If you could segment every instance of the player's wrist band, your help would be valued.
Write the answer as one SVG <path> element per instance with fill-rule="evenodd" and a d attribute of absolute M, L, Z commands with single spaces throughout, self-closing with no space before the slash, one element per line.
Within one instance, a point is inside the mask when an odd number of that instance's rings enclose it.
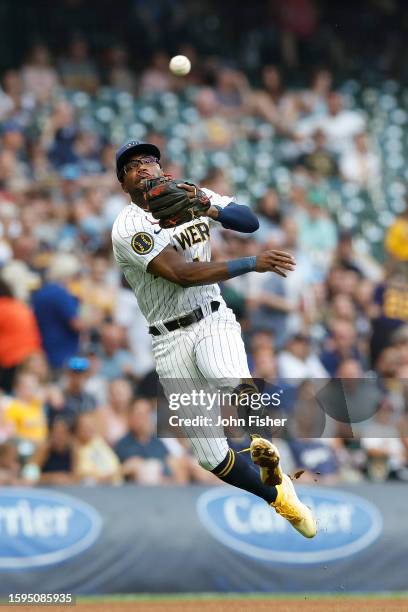
<path fill-rule="evenodd" d="M 255 271 L 256 267 L 256 256 L 248 256 L 250 257 L 245 257 L 234 260 L 226 261 L 228 272 L 229 278 L 231 278 L 242 275 L 251 271 Z"/>

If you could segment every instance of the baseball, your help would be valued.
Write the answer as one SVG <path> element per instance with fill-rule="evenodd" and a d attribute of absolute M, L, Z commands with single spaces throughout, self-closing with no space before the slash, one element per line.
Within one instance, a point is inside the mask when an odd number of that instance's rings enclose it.
<path fill-rule="evenodd" d="M 170 61 L 169 66 L 170 71 L 174 74 L 180 76 L 185 76 L 190 72 L 191 68 L 191 62 L 186 56 L 182 55 L 178 55 L 173 57 Z"/>

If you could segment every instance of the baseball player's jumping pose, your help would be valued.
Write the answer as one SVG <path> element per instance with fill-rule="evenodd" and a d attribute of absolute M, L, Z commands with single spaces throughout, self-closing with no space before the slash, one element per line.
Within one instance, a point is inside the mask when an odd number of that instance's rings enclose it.
<path fill-rule="evenodd" d="M 220 262 L 211 262 L 210 229 L 214 222 L 226 228 L 242 232 L 254 232 L 258 227 L 258 220 L 248 207 L 236 204 L 229 198 L 187 183 L 169 184 L 160 164 L 160 152 L 154 144 L 131 141 L 120 148 L 116 155 L 117 176 L 125 193 L 129 194 L 131 201 L 119 214 L 113 226 L 112 237 L 115 258 L 135 294 L 142 312 L 148 321 L 158 375 L 166 392 L 166 380 L 173 379 L 205 381 L 222 379 L 235 380 L 251 380 L 239 324 L 221 296 L 217 282 L 250 272 L 273 272 L 286 277 L 286 272 L 294 269 L 295 260 L 289 253 L 273 250 L 265 251 L 256 257 L 248 257 Z M 316 522 L 311 510 L 298 499 L 292 481 L 281 469 L 278 449 L 269 441 L 259 437 L 252 438 L 250 450 L 252 462 L 260 467 L 258 471 L 230 448 L 223 432 L 197 429 L 186 431 L 200 465 L 213 473 L 223 481 L 250 492 L 264 499 L 298 531 L 308 539 L 316 535 Z M 168 204 L 165 197 L 169 190 L 177 191 L 176 205 Z M 180 201 L 184 207 L 180 214 Z"/>

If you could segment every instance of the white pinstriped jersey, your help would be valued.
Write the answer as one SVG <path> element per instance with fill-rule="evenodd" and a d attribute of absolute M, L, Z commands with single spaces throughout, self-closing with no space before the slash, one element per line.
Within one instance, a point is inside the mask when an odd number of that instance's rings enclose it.
<path fill-rule="evenodd" d="M 112 231 L 112 239 L 114 255 L 137 299 L 141 311 L 150 325 L 177 318 L 212 300 L 223 301 L 217 284 L 184 288 L 147 272 L 147 266 L 168 244 L 184 255 L 186 261 L 211 261 L 210 225 L 213 221 L 205 216 L 172 229 L 160 229 L 159 225 L 151 216 L 136 205 L 132 203 L 123 209 L 115 220 Z M 233 201 L 231 197 L 223 196 L 204 188 L 203 190 L 211 199 L 211 204 L 223 208 Z"/>

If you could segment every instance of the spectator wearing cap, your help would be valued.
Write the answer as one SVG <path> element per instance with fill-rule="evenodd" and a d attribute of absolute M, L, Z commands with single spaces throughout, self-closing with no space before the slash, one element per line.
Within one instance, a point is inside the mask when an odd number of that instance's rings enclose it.
<path fill-rule="evenodd" d="M 79 352 L 80 332 L 86 330 L 88 326 L 84 319 L 79 316 L 79 301 L 68 289 L 70 282 L 79 274 L 80 268 L 79 260 L 75 256 L 68 254 L 56 254 L 48 270 L 47 280 L 43 286 L 31 296 L 34 311 L 40 330 L 43 346 L 51 367 L 55 369 L 63 367 L 67 360 Z"/>
<path fill-rule="evenodd" d="M 88 376 L 90 366 L 89 361 L 86 357 L 76 356 L 68 360 L 65 372 L 66 376 L 65 383 L 62 396 L 63 400 L 53 405 L 49 405 L 48 417 L 50 424 L 57 418 L 61 418 L 71 425 L 74 423 L 77 416 L 81 414 L 95 411 L 97 406 L 95 398 L 90 393 L 85 390 L 85 387 Z"/>
<path fill-rule="evenodd" d="M 6 282 L 0 278 L 0 386 L 5 392 L 10 392 L 12 388 L 14 379 L 18 366 L 22 364 L 27 357 L 41 351 L 41 341 L 40 334 L 36 320 L 32 311 L 25 303 L 14 298 L 10 288 Z"/>

